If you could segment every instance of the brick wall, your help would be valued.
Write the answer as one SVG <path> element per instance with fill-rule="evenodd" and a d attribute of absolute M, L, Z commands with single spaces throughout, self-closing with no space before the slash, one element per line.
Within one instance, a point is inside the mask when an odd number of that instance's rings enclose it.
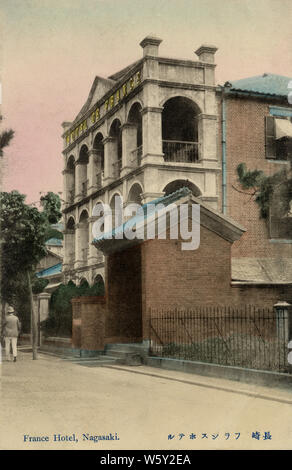
<path fill-rule="evenodd" d="M 142 244 L 142 287 L 143 323 L 143 338 L 149 338 L 149 317 L 150 309 L 172 310 L 176 308 L 181 309 L 190 309 L 196 306 L 235 306 L 254 305 L 271 308 L 279 300 L 292 301 L 291 287 L 279 286 L 267 286 L 263 287 L 257 286 L 231 286 L 230 262 L 231 244 L 206 228 L 201 227 L 201 241 L 200 246 L 197 250 L 189 251 L 181 251 L 180 242 L 175 240 L 151 240 Z"/>
<path fill-rule="evenodd" d="M 83 296 L 71 300 L 72 304 L 73 319 L 72 320 L 72 347 L 75 349 L 79 349 L 82 351 L 102 351 L 104 348 L 106 305 L 106 301 L 104 297 L 98 296 Z"/>
<path fill-rule="evenodd" d="M 246 190 L 246 194 L 236 191 L 234 187 L 241 191 L 242 189 L 237 181 L 236 169 L 239 163 L 245 162 L 249 170 L 260 169 L 264 171 L 266 175 L 271 175 L 283 168 L 283 164 L 266 161 L 265 155 L 265 116 L 269 116 L 269 106 L 274 103 L 252 99 L 228 97 L 226 101 L 226 143 L 227 165 L 227 214 L 244 226 L 248 231 L 232 246 L 232 257 L 268 257 L 272 258 L 292 256 L 292 245 L 282 244 L 272 244 L 269 240 L 269 232 L 267 222 L 259 217 L 259 207 L 249 194 L 252 190 Z M 219 130 L 219 152 L 220 160 L 222 155 L 221 130 Z M 220 189 L 220 202 L 221 200 L 221 187 Z"/>

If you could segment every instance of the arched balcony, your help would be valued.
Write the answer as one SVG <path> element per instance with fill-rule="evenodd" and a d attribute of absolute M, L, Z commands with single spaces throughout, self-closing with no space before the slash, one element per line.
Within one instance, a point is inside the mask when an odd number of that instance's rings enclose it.
<path fill-rule="evenodd" d="M 112 140 L 112 144 L 113 144 L 111 149 L 112 153 L 111 159 L 112 163 L 112 175 L 113 179 L 119 179 L 122 166 L 122 139 L 121 124 L 119 120 L 115 119 L 111 125 L 110 129 L 109 136 Z"/>
<path fill-rule="evenodd" d="M 163 191 L 165 195 L 166 196 L 171 194 L 178 190 L 183 188 L 186 187 L 191 190 L 192 194 L 196 197 L 198 197 L 202 195 L 201 191 L 200 190 L 195 184 L 188 180 L 183 180 L 179 179 L 170 182 L 164 187 Z"/>
<path fill-rule="evenodd" d="M 75 159 L 73 155 L 71 155 L 68 159 L 67 164 L 65 170 L 65 186 L 66 202 L 70 204 L 74 204 L 75 190 Z"/>
<path fill-rule="evenodd" d="M 105 293 L 105 285 L 103 277 L 99 274 L 97 274 L 94 279 L 93 282 L 93 286 L 95 286 L 99 288 L 100 294 L 98 295 L 104 295 Z"/>
<path fill-rule="evenodd" d="M 115 193 L 112 197 L 110 202 L 110 206 L 112 217 L 112 228 L 113 228 L 117 227 L 123 223 L 123 201 L 121 197 L 118 193 Z"/>
<path fill-rule="evenodd" d="M 131 187 L 128 195 L 127 204 L 131 204 L 132 203 L 142 205 L 142 195 L 143 191 L 141 185 L 138 183 L 134 183 Z"/>
<path fill-rule="evenodd" d="M 87 196 L 88 182 L 87 168 L 89 160 L 88 149 L 87 145 L 82 145 L 82 146 L 80 150 L 79 157 L 76 163 L 76 176 L 75 189 L 76 197 L 80 197 L 82 198 Z"/>
<path fill-rule="evenodd" d="M 194 163 L 199 160 L 198 115 L 200 111 L 196 104 L 190 99 L 182 97 L 175 97 L 170 99 L 165 103 L 162 114 L 162 143 L 165 162 L 171 162 Z"/>
<path fill-rule="evenodd" d="M 89 228 L 88 213 L 86 210 L 82 210 L 79 220 L 77 231 L 77 238 L 76 242 L 77 246 L 77 253 L 79 264 L 79 266 L 85 266 L 88 264 L 89 246 Z"/>
<path fill-rule="evenodd" d="M 73 269 L 74 267 L 75 255 L 75 222 L 73 217 L 69 217 L 68 222 L 67 220 L 65 231 L 64 230 L 65 244 L 64 242 L 65 250 L 64 263 L 67 267 L 67 269 Z"/>
<path fill-rule="evenodd" d="M 99 132 L 95 137 L 93 144 L 93 148 L 91 152 L 92 153 L 91 157 L 93 158 L 91 169 L 92 167 L 92 181 L 93 185 L 96 189 L 100 189 L 103 185 L 104 169 L 104 152 L 103 135 Z"/>
<path fill-rule="evenodd" d="M 126 125 L 127 141 L 127 150 L 130 154 L 129 158 L 130 162 L 130 165 L 135 167 L 140 166 L 143 150 L 142 144 L 143 140 L 142 123 L 142 117 L 141 112 L 142 108 L 139 102 L 135 102 L 132 106 L 129 112 L 127 126 Z"/>

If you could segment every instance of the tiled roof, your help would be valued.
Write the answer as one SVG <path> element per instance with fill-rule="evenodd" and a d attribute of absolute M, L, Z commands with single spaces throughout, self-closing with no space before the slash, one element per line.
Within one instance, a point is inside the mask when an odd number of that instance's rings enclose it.
<path fill-rule="evenodd" d="M 251 77 L 233 81 L 228 81 L 225 85 L 231 85 L 230 91 L 241 91 L 243 92 L 261 94 L 275 96 L 287 97 L 289 92 L 288 85 L 292 80 L 292 78 L 274 74 L 264 73 L 263 75 Z"/>
<path fill-rule="evenodd" d="M 59 263 L 50 267 L 40 271 L 37 273 L 36 274 L 37 277 L 47 277 L 45 276 L 60 274 L 62 271 L 62 263 Z"/>
<path fill-rule="evenodd" d="M 141 210 L 133 217 L 131 217 L 132 224 L 136 223 L 137 224 L 141 222 L 146 219 L 149 214 L 147 210 L 148 206 L 155 206 L 155 207 L 159 204 L 164 204 L 162 205 L 167 206 L 176 201 L 191 194 L 190 188 L 184 187 L 166 196 L 161 197 L 151 201 L 141 206 Z M 123 224 L 117 227 L 110 232 L 104 234 L 100 237 L 93 240 L 93 243 L 109 238 L 115 238 L 120 234 L 124 233 L 126 226 L 129 221 L 128 221 Z"/>
<path fill-rule="evenodd" d="M 60 239 L 54 238 L 52 238 L 46 241 L 46 245 L 61 246 L 63 245 L 63 241 Z"/>
<path fill-rule="evenodd" d="M 200 212 L 196 214 L 192 213 L 191 217 L 194 217 L 193 222 L 198 223 L 210 230 L 215 232 L 219 236 L 231 242 L 238 240 L 245 230 L 242 226 L 230 218 L 215 210 L 199 198 L 193 196 L 191 191 L 188 187 L 184 187 L 170 194 L 151 201 L 141 206 L 135 215 L 119 226 L 110 231 L 95 238 L 92 243 L 106 254 L 121 250 L 139 243 L 145 240 L 145 223 L 154 224 L 161 218 L 164 217 L 167 211 L 171 212 L 172 206 L 189 203 L 199 205 L 200 207 Z M 161 235 L 165 233 L 164 223 L 159 228 L 159 223 L 155 229 L 155 236 Z M 187 218 L 190 216 L 189 212 L 180 215 Z M 132 231 L 136 232 L 136 237 L 132 238 Z M 173 221 L 167 221 L 176 225 L 175 217 Z M 167 205 L 171 207 L 166 209 Z"/>

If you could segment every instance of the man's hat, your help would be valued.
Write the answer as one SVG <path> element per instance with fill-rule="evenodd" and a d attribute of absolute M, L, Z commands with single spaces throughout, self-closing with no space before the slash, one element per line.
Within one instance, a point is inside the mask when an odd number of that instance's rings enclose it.
<path fill-rule="evenodd" d="M 8 313 L 14 313 L 14 308 L 11 306 L 9 306 L 8 309 Z"/>

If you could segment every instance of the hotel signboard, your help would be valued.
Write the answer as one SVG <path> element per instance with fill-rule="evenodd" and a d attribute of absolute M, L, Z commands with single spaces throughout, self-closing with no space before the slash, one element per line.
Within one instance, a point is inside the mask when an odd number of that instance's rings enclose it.
<path fill-rule="evenodd" d="M 111 110 L 116 106 L 138 86 L 141 82 L 141 71 L 138 71 L 130 77 L 123 85 L 116 90 L 106 99 L 99 104 L 97 104 L 88 117 L 84 119 L 75 126 L 72 129 L 65 133 L 65 137 L 66 147 L 72 143 L 89 128 L 92 126 L 107 114 Z"/>

